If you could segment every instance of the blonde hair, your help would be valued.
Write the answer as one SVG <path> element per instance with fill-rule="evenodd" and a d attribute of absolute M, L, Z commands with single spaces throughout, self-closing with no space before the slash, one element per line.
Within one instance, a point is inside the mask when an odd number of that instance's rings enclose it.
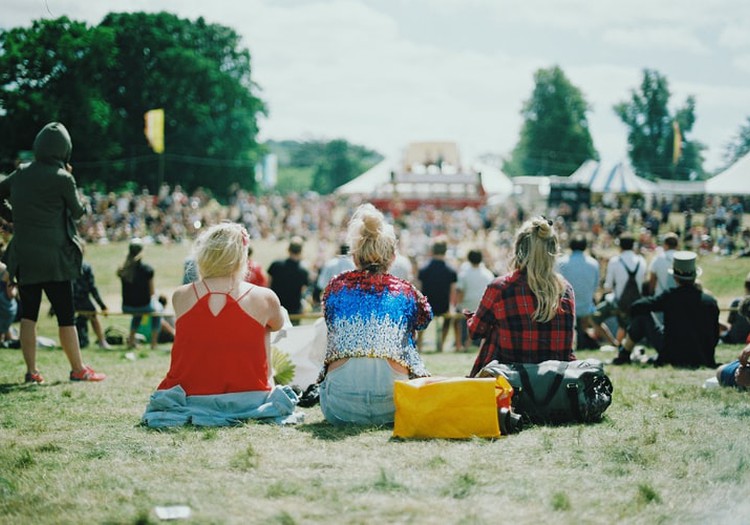
<path fill-rule="evenodd" d="M 349 244 L 354 261 L 358 268 L 376 272 L 386 273 L 395 255 L 397 240 L 393 226 L 386 223 L 384 215 L 371 204 L 367 203 L 359 206 L 353 215 L 348 227 Z"/>
<path fill-rule="evenodd" d="M 527 281 L 530 288 L 537 300 L 537 308 L 531 318 L 538 322 L 548 322 L 555 317 L 565 290 L 565 282 L 562 277 L 554 271 L 555 260 L 559 252 L 559 244 L 557 235 L 552 226 L 552 222 L 543 217 L 534 217 L 523 224 L 516 236 L 514 253 L 512 265 L 516 270 L 526 271 Z"/>
<path fill-rule="evenodd" d="M 247 250 L 249 243 L 249 237 L 244 227 L 238 224 L 229 222 L 223 222 L 210 227 L 201 234 L 196 241 L 194 249 L 195 258 L 199 272 L 202 278 L 222 277 L 238 274 L 241 279 L 247 270 Z"/>

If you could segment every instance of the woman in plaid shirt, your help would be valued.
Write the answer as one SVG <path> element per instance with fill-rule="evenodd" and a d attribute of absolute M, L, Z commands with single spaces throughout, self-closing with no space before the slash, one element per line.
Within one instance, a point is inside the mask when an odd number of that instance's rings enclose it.
<path fill-rule="evenodd" d="M 489 361 L 536 363 L 551 359 L 569 361 L 574 360 L 575 308 L 573 288 L 560 274 L 555 272 L 555 262 L 559 249 L 558 238 L 551 221 L 543 217 L 536 217 L 523 224 L 516 236 L 511 272 L 494 280 L 487 288 L 475 313 L 465 311 L 471 339 L 484 339 L 470 375 L 475 376 Z"/>

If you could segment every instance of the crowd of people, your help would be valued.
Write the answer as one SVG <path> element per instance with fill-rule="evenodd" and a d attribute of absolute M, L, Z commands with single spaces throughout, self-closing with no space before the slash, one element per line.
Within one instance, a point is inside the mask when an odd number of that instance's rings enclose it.
<path fill-rule="evenodd" d="M 104 313 L 107 309 L 83 260 L 83 239 L 90 243 L 129 240 L 127 256 L 117 272 L 122 284 L 123 312 L 133 315 L 127 342 L 132 347 L 144 314 L 151 315 L 150 344 L 155 349 L 163 320 L 155 293 L 154 269 L 143 260 L 145 238 L 158 243 L 195 241 L 194 255 L 185 263 L 185 282 L 173 295 L 174 320 L 170 370 L 152 396 L 143 419 L 147 425 L 226 424 L 251 417 L 293 421 L 298 394 L 273 383 L 270 335 L 308 309 L 320 308 L 327 327 L 327 345 L 319 383 L 322 414 L 332 424 L 393 422 L 393 382 L 430 375 L 422 359 L 424 328 L 439 321 L 436 351 L 446 350 L 451 327 L 456 352 L 478 347 L 471 377 L 490 361 L 538 363 L 547 360 L 576 360 L 576 349 L 613 345 L 618 351 L 612 365 L 631 364 L 637 343 L 645 343 L 657 353 L 650 359 L 656 366 L 715 367 L 714 349 L 720 340 L 748 343 L 750 300 L 737 299 L 737 313 L 722 324 L 716 299 L 701 284 L 697 255 L 705 250 L 726 255 L 743 249 L 742 205 L 736 198 L 725 208 L 720 199 L 709 199 L 710 220 L 695 226 L 688 208 L 682 225 L 673 223 L 672 206 L 583 207 L 575 214 L 553 210 L 549 217 L 531 215 L 511 201 L 503 206 L 447 211 L 425 207 L 409 213 L 388 214 L 354 198 L 255 196 L 239 190 L 225 207 L 200 191 L 190 195 L 163 185 L 158 194 L 83 195 L 77 190 L 69 161 L 72 143 L 63 125 L 53 122 L 41 130 L 34 144 L 35 159 L 0 181 L 0 201 L 8 202 L 2 213 L 13 232 L 0 269 L 8 303 L 17 287 L 21 308 L 20 340 L 28 384 L 45 382 L 36 366 L 36 325 L 42 292 L 48 296 L 57 317 L 61 345 L 71 365 L 71 381 L 100 381 L 107 377 L 83 363 L 75 316 L 77 310 L 95 311 L 92 297 Z M 288 242 L 288 256 L 262 268 L 251 258 L 254 238 Z M 716 372 L 721 384 L 735 386 L 748 384 L 748 350 Z M 305 259 L 305 239 L 316 238 L 319 252 Z M 105 344 L 95 315 L 88 315 L 100 346 Z M 0 332 L 5 339 L 9 330 L 2 324 Z"/>

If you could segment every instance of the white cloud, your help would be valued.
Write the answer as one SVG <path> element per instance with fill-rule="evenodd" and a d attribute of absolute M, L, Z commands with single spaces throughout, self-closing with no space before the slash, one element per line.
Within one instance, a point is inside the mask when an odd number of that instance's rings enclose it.
<path fill-rule="evenodd" d="M 270 116 L 261 122 L 261 138 L 342 138 L 393 154 L 413 140 L 458 140 L 465 161 L 487 151 L 507 155 L 516 143 L 521 124 L 520 108 L 531 94 L 534 70 L 558 63 L 591 104 L 590 125 L 595 144 L 604 158 L 621 159 L 626 153 L 626 129 L 613 112 L 612 105 L 629 97 L 630 90 L 638 86 L 644 66 L 667 74 L 675 101 L 681 104 L 687 94 L 696 94 L 698 116 L 693 135 L 710 147 L 707 168 L 716 164 L 724 145 L 750 111 L 750 55 L 725 56 L 726 49 L 741 51 L 750 45 L 750 35 L 738 21 L 750 19 L 750 3 L 743 0 L 712 0 L 685 5 L 684 0 L 599 0 L 354 0 L 278 2 L 267 0 L 149 0 L 4 0 L 0 12 L 0 26 L 28 25 L 33 18 L 65 15 L 95 24 L 109 11 L 169 11 L 191 20 L 199 17 L 235 28 L 252 54 L 253 78 L 262 88 L 261 96 L 269 104 Z"/>
<path fill-rule="evenodd" d="M 706 45 L 686 28 L 676 28 L 659 26 L 640 28 L 619 28 L 603 31 L 603 41 L 618 46 L 643 50 L 666 51 L 664 50 L 679 51 L 700 55 L 709 55 L 709 50 Z"/>
<path fill-rule="evenodd" d="M 750 47 L 750 32 L 747 25 L 734 22 L 723 29 L 719 36 L 719 44 L 727 48 L 735 50 L 740 49 L 745 49 Z"/>

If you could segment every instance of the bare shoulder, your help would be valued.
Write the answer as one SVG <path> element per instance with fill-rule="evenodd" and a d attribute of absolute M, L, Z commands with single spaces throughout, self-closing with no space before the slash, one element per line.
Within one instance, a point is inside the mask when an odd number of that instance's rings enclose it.
<path fill-rule="evenodd" d="M 195 303 L 197 298 L 192 284 L 188 284 L 178 287 L 174 292 L 172 298 L 172 303 L 176 316 L 178 317 L 191 308 Z"/>

